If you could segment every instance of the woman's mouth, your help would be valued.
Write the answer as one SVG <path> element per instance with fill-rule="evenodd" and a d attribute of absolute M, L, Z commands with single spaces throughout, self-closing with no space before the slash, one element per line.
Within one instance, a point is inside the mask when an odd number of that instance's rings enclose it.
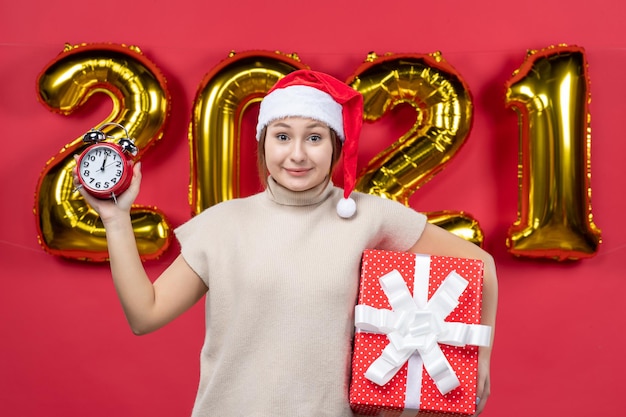
<path fill-rule="evenodd" d="M 297 168 L 293 169 L 289 168 L 285 168 L 285 170 L 289 175 L 296 176 L 303 176 L 307 174 L 310 170 L 311 169 L 301 168 Z"/>

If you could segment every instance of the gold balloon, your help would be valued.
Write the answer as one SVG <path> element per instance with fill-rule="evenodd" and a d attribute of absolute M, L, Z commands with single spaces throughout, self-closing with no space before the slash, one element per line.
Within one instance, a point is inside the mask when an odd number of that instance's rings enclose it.
<path fill-rule="evenodd" d="M 191 181 L 189 198 L 193 213 L 196 214 L 213 205 L 239 196 L 239 163 L 242 117 L 251 104 L 260 102 L 269 89 L 283 76 L 295 70 L 306 68 L 295 55 L 285 55 L 278 52 L 258 51 L 249 51 L 241 53 L 233 53 L 205 76 L 199 86 L 193 105 L 193 114 L 190 126 L 189 138 L 191 151 Z"/>
<path fill-rule="evenodd" d="M 559 45 L 536 51 L 529 51 L 525 61 L 507 83 L 506 104 L 517 112 L 519 123 L 519 182 L 518 219 L 509 230 L 506 244 L 510 253 L 516 256 L 562 260 L 588 258 L 596 253 L 601 242 L 601 232 L 594 224 L 591 210 L 590 161 L 591 138 L 589 104 L 590 100 L 588 70 L 584 49 L 576 46 Z"/>
<path fill-rule="evenodd" d="M 137 47 L 111 44 L 83 44 L 75 46 L 66 45 L 65 49 L 42 70 L 37 79 L 38 100 L 52 112 L 68 115 L 86 103 L 94 94 L 103 93 L 113 101 L 113 111 L 101 124 L 113 122 L 124 126 L 139 149 L 137 158 L 141 157 L 149 146 L 161 139 L 170 108 L 170 98 L 165 79 L 156 66 L 145 57 Z M 90 261 L 107 261 L 108 254 L 104 228 L 96 213 L 86 203 L 79 193 L 73 192 L 72 172 L 75 166 L 73 155 L 81 152 L 85 145 L 81 136 L 66 145 L 46 163 L 38 182 L 34 207 L 40 243 L 48 253 L 67 258 Z M 135 206 L 131 212 L 133 226 L 140 254 L 144 260 L 157 258 L 168 248 L 171 238 L 170 226 L 162 213 L 157 208 Z M 119 138 L 125 135 L 118 126 L 109 125 L 102 129 L 105 134 Z"/>
<path fill-rule="evenodd" d="M 471 128 L 473 107 L 469 89 L 463 79 L 443 58 L 440 53 L 426 54 L 390 54 L 380 57 L 372 53 L 365 62 L 347 82 L 364 96 L 364 121 L 371 122 L 378 120 L 393 108 L 401 104 L 409 104 L 416 112 L 416 122 L 404 135 L 370 161 L 357 181 L 356 189 L 363 192 L 395 200 L 407 205 L 412 194 L 442 170 L 462 146 Z M 441 213 L 432 213 L 432 222 L 449 228 L 454 233 L 481 245 L 483 233 L 476 221 L 466 214 L 447 211 L 443 217 Z"/>
<path fill-rule="evenodd" d="M 464 212 L 449 211 L 443 210 L 445 211 L 428 212 L 427 214 L 429 222 L 443 228 L 452 233 L 470 242 L 482 247 L 484 242 L 484 234 L 477 220 L 469 214 Z"/>

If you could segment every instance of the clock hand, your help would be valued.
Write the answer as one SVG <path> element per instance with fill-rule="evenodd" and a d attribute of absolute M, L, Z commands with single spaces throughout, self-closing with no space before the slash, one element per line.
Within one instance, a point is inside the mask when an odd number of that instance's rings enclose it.
<path fill-rule="evenodd" d="M 103 171 L 105 170 L 105 165 L 108 155 L 107 156 L 106 154 L 101 167 L 100 170 Z"/>
<path fill-rule="evenodd" d="M 108 164 L 105 166 L 102 167 L 105 168 L 106 168 L 110 166 L 118 163 L 120 161 L 116 161 L 112 162 Z"/>

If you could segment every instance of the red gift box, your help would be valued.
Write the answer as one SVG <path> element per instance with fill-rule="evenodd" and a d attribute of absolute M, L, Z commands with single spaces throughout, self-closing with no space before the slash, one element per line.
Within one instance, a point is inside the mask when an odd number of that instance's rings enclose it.
<path fill-rule="evenodd" d="M 349 394 L 351 407 L 356 414 L 393 416 L 434 415 L 463 416 L 475 413 L 478 355 L 478 345 L 489 345 L 491 328 L 480 324 L 482 292 L 483 262 L 478 260 L 375 250 L 366 250 L 363 254 L 359 295 L 355 315 L 356 332 L 352 362 L 352 377 Z"/>

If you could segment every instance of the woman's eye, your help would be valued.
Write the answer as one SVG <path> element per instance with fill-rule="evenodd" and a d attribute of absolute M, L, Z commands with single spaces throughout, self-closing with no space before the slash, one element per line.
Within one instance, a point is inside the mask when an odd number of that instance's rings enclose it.
<path fill-rule="evenodd" d="M 280 133 L 282 134 L 277 134 L 276 137 L 279 141 L 285 141 L 289 139 L 287 135 Z"/>
<path fill-rule="evenodd" d="M 322 139 L 320 135 L 312 135 L 308 137 L 311 142 L 317 142 L 321 140 Z"/>

